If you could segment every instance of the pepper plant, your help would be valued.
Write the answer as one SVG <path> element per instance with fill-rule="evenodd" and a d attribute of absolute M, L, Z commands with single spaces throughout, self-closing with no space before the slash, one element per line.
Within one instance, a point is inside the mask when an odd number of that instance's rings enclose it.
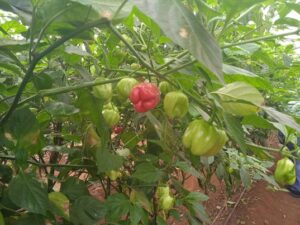
<path fill-rule="evenodd" d="M 276 95 L 280 89 L 281 70 L 296 78 L 298 73 L 299 61 L 292 45 L 285 46 L 280 42 L 290 35 L 299 35 L 298 23 L 287 15 L 293 10 L 299 12 L 299 5 L 294 0 L 282 1 L 245 0 L 238 3 L 233 0 L 218 1 L 214 0 L 135 0 L 131 1 L 85 0 L 0 0 L 0 163 L 0 224 L 61 225 L 122 224 L 166 224 L 172 220 L 185 220 L 194 225 L 207 223 L 211 220 L 201 203 L 209 198 L 205 195 L 216 188 L 209 181 L 214 174 L 225 183 L 229 194 L 234 187 L 241 184 L 248 188 L 254 179 L 265 179 L 274 187 L 279 187 L 268 170 L 274 160 L 270 152 L 279 150 L 256 145 L 249 134 L 258 129 L 264 131 L 278 129 L 287 133 L 300 132 L 300 126 L 292 117 L 274 109 L 286 105 L 291 96 L 281 92 L 284 99 Z M 185 184 L 186 179 L 191 176 L 199 183 L 199 190 L 189 191 Z M 276 29 L 285 31 L 278 34 L 271 33 Z"/>

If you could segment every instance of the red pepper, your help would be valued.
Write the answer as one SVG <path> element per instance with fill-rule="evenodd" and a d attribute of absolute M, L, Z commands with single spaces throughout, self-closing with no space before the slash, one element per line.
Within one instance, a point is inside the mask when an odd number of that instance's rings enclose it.
<path fill-rule="evenodd" d="M 146 112 L 156 107 L 160 100 L 160 92 L 159 88 L 155 85 L 150 83 L 141 83 L 133 87 L 130 96 L 130 100 L 133 104 L 136 111 L 137 112 L 141 113 Z"/>
<path fill-rule="evenodd" d="M 115 134 L 119 134 L 123 131 L 123 127 L 119 126 L 115 126 L 113 130 Z"/>

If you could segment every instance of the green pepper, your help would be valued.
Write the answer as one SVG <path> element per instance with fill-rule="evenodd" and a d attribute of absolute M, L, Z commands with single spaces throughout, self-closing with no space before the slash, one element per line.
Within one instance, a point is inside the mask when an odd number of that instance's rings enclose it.
<path fill-rule="evenodd" d="M 110 127 L 114 127 L 120 120 L 120 115 L 118 110 L 117 107 L 110 103 L 106 105 L 103 108 L 102 114 L 106 122 Z"/>
<path fill-rule="evenodd" d="M 123 78 L 117 83 L 116 90 L 119 98 L 123 99 L 127 99 L 129 96 L 133 87 L 139 82 L 136 79 L 132 78 Z"/>
<path fill-rule="evenodd" d="M 106 172 L 106 174 L 112 181 L 114 181 L 118 178 L 122 176 L 122 173 L 119 171 L 112 170 L 108 172 Z"/>
<path fill-rule="evenodd" d="M 163 106 L 166 113 L 168 117 L 172 119 L 177 118 L 181 118 L 185 116 L 188 111 L 189 105 L 188 97 L 183 93 L 179 91 L 175 91 L 167 93 L 164 99 L 164 104 Z"/>
<path fill-rule="evenodd" d="M 93 87 L 93 91 L 92 92 L 94 96 L 105 101 L 109 101 L 111 99 L 112 95 L 112 87 L 111 83 L 107 83 L 107 84 L 98 85 Z M 95 79 L 96 82 L 103 81 L 105 81 L 105 79 L 100 77 Z"/>
<path fill-rule="evenodd" d="M 159 83 L 159 88 L 162 94 L 164 94 L 164 95 L 168 93 L 168 92 L 175 91 L 175 89 L 170 83 L 166 81 L 163 81 Z"/>
<path fill-rule="evenodd" d="M 184 133 L 182 140 L 185 147 L 191 150 L 191 154 L 199 156 L 213 156 L 217 154 L 224 146 L 228 139 L 226 133 L 222 130 L 220 130 L 211 125 L 207 122 L 201 119 L 202 120 L 195 120 L 190 123 Z"/>
<path fill-rule="evenodd" d="M 162 187 L 164 186 L 157 188 L 157 194 L 159 201 L 159 205 L 161 209 L 167 211 L 171 209 L 174 206 L 175 198 L 171 196 L 170 188 L 168 186 Z"/>
<path fill-rule="evenodd" d="M 295 164 L 289 158 L 285 157 L 284 157 L 277 162 L 275 171 L 274 176 L 275 179 L 277 183 L 284 186 L 285 185 L 293 185 L 296 181 L 296 173 Z"/>

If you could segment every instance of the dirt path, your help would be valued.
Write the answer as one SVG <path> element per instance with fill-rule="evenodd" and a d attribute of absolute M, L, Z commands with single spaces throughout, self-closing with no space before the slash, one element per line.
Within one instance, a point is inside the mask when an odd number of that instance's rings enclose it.
<path fill-rule="evenodd" d="M 250 191 L 245 193 L 240 203 L 234 212 L 232 216 L 227 225 L 300 225 L 300 198 L 294 198 L 287 192 L 276 192 L 266 189 L 266 184 L 263 182 L 258 182 Z M 224 224 L 225 218 L 227 216 L 223 216 L 223 220 L 219 221 L 214 224 L 219 225 Z M 230 212 L 230 208 L 226 214 L 228 215 Z"/>

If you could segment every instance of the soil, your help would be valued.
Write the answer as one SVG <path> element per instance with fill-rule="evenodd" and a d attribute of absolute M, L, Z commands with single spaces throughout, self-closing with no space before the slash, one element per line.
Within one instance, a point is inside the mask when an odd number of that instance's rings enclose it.
<path fill-rule="evenodd" d="M 215 205 L 215 209 L 219 212 L 215 221 L 210 224 L 217 225 L 300 225 L 300 198 L 294 198 L 286 191 L 274 191 L 268 188 L 267 184 L 263 180 L 253 184 L 251 190 L 243 192 L 242 190 L 237 191 L 235 195 L 230 200 L 233 202 L 238 203 L 235 208 L 231 205 L 226 204 L 224 209 L 219 209 L 218 205 L 222 205 L 220 202 L 221 196 L 217 198 L 210 198 L 207 210 L 211 216 L 211 218 L 215 218 L 215 213 L 212 213 L 212 209 L 211 205 Z M 276 135 L 271 135 L 268 139 L 266 145 L 270 147 L 276 148 L 280 147 Z M 222 183 L 216 191 L 221 195 L 223 194 L 220 191 Z M 225 197 L 223 201 L 226 202 Z"/>

